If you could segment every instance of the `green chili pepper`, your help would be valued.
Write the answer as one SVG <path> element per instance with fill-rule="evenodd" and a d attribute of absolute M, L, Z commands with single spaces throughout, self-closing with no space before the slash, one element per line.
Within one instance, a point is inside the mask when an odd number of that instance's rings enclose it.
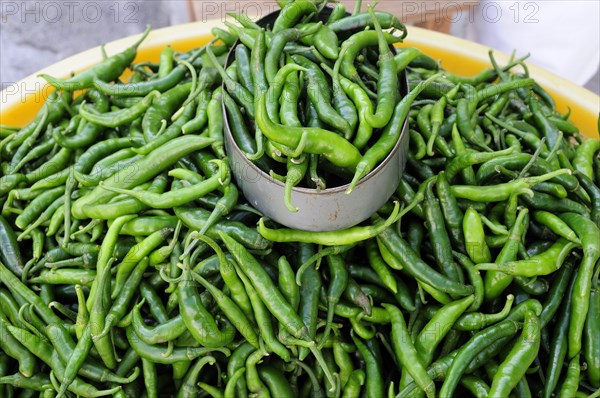
<path fill-rule="evenodd" d="M 370 265 L 380 279 L 379 281 L 387 288 L 394 293 L 398 293 L 398 283 L 388 266 L 382 257 L 376 242 L 374 239 L 370 239 L 365 242 L 366 253 Z"/>
<path fill-rule="evenodd" d="M 543 310 L 540 316 L 540 321 L 542 328 L 549 324 L 551 320 L 554 317 L 565 294 L 572 274 L 573 268 L 572 260 L 571 262 L 569 258 L 559 270 L 556 275 L 546 299 L 543 304 Z"/>
<path fill-rule="evenodd" d="M 487 397 L 489 392 L 489 387 L 485 381 L 475 376 L 471 375 L 466 375 L 461 378 L 460 383 L 464 387 L 476 397 Z"/>
<path fill-rule="evenodd" d="M 415 348 L 420 359 L 425 366 L 428 366 L 432 361 L 434 353 L 437 347 L 442 341 L 452 325 L 459 320 L 461 316 L 473 303 L 475 297 L 472 295 L 446 305 L 440 308 L 420 332 L 415 341 Z M 444 326 L 440 331 L 440 325 Z"/>
<path fill-rule="evenodd" d="M 449 162 L 445 169 L 446 177 L 450 182 L 456 176 L 458 172 L 469 166 L 471 166 L 489 161 L 497 157 L 511 154 L 515 149 L 511 147 L 504 150 L 493 152 L 467 152 L 456 157 Z"/>
<path fill-rule="evenodd" d="M 589 306 L 589 302 L 593 275 L 596 263 L 600 257 L 600 241 L 597 239 L 600 233 L 594 222 L 585 217 L 575 213 L 564 213 L 559 216 L 576 232 L 579 238 L 582 242 L 583 256 L 575 282 L 571 308 L 572 316 L 570 321 L 568 345 L 569 347 L 568 356 L 569 360 L 579 353 L 581 349 L 581 339 Z"/>
<path fill-rule="evenodd" d="M 148 344 L 158 344 L 174 340 L 183 334 L 187 329 L 187 327 L 183 321 L 181 314 L 153 328 L 151 328 L 145 325 L 139 310 L 141 303 L 133 306 L 132 324 L 136 334 L 141 340 Z"/>
<path fill-rule="evenodd" d="M 349 31 L 360 30 L 367 27 L 372 27 L 372 17 L 367 13 L 358 13 L 329 24 L 329 27 L 336 33 Z M 401 40 L 405 38 L 407 33 L 406 28 L 398 18 L 392 14 L 387 12 L 377 11 L 376 10 L 375 15 L 383 29 L 395 28 L 401 32 L 400 38 Z"/>
<path fill-rule="evenodd" d="M 452 186 L 451 190 L 455 197 L 467 199 L 480 202 L 495 202 L 507 200 L 509 196 L 519 188 L 530 188 L 541 182 L 549 180 L 560 175 L 570 174 L 570 170 L 566 169 L 559 169 L 552 172 L 539 176 L 526 177 L 513 180 L 509 182 L 496 185 L 483 186 L 457 185 Z"/>
<path fill-rule="evenodd" d="M 589 139 L 581 143 L 576 149 L 575 156 L 572 160 L 573 165 L 575 170 L 581 173 L 587 177 L 592 180 L 594 179 L 593 166 L 593 162 L 594 156 L 596 152 L 600 151 L 600 140 L 593 139 Z"/>
<path fill-rule="evenodd" d="M 368 149 L 357 164 L 355 165 L 356 169 L 354 176 L 347 190 L 347 193 L 351 192 L 361 178 L 365 176 L 376 166 L 378 162 L 384 159 L 389 153 L 398 140 L 402 131 L 402 127 L 408 114 L 411 104 L 422 90 L 429 84 L 439 76 L 436 75 L 420 83 L 396 105 L 391 121 L 385 127 L 376 143 Z"/>
<path fill-rule="evenodd" d="M 176 348 L 169 353 L 168 351 L 164 350 L 160 347 L 153 345 L 146 344 L 136 336 L 132 326 L 128 326 L 126 329 L 127 338 L 132 347 L 142 358 L 146 358 L 156 363 L 165 364 L 172 364 L 183 361 L 190 360 L 203 356 L 213 352 L 220 352 L 226 355 L 230 354 L 227 348 L 190 347 L 184 347 Z"/>
<path fill-rule="evenodd" d="M 370 226 L 358 226 L 332 232 L 310 232 L 285 228 L 273 229 L 266 227 L 262 218 L 259 221 L 259 232 L 265 239 L 275 242 L 297 242 L 323 244 L 328 246 L 348 244 L 372 238 L 381 233 L 393 223 L 398 216 L 399 206 L 396 204 L 393 212 L 386 221 L 379 222 Z"/>
<path fill-rule="evenodd" d="M 564 238 L 560 238 L 546 251 L 528 259 L 502 263 L 487 263 L 483 262 L 476 265 L 476 270 L 493 270 L 502 272 L 510 275 L 530 277 L 535 276 L 541 276 L 550 274 L 558 270 L 563 264 L 567 256 L 570 255 L 570 251 L 577 246 L 575 243 L 568 241 Z"/>
<path fill-rule="evenodd" d="M 141 116 L 151 106 L 152 102 L 160 96 L 159 91 L 153 91 L 148 94 L 139 102 L 132 107 L 111 112 L 97 114 L 89 110 L 83 103 L 79 108 L 79 113 L 86 121 L 105 127 L 114 128 L 131 122 Z"/>
<path fill-rule="evenodd" d="M 10 140 L 4 147 L 0 146 L 2 150 L 2 158 L 8 159 L 8 154 L 12 154 L 24 141 L 34 133 L 36 129 L 44 129 L 51 123 L 56 123 L 63 115 L 68 108 L 71 101 L 70 93 L 54 91 L 48 95 L 42 108 L 36 115 L 33 121 L 21 129 L 17 132 L 10 136 Z"/>
<path fill-rule="evenodd" d="M 182 105 L 189 95 L 192 88 L 192 82 L 177 85 L 167 91 L 161 93 L 159 97 L 149 105 L 142 118 L 141 126 L 144 138 L 147 143 L 151 142 L 157 135 L 161 128 L 162 120 L 170 120 L 173 115 Z"/>
<path fill-rule="evenodd" d="M 300 299 L 299 288 L 295 281 L 295 275 L 293 270 L 289 262 L 285 256 L 281 256 L 278 260 L 278 269 L 279 273 L 278 280 L 278 285 L 282 293 L 293 308 L 297 310 L 299 303 Z"/>
<path fill-rule="evenodd" d="M 268 100 L 267 104 L 269 117 L 275 122 L 279 123 L 280 119 L 279 110 L 279 102 L 290 100 L 289 98 L 280 98 L 285 87 L 286 82 L 290 74 L 299 71 L 306 71 L 306 69 L 298 65 L 290 63 L 278 70 L 271 83 L 267 92 L 267 96 Z M 297 81 L 297 77 L 292 77 L 292 80 Z"/>
<path fill-rule="evenodd" d="M 179 83 L 184 77 L 187 70 L 186 66 L 180 64 L 173 68 L 167 73 L 154 79 L 139 82 L 124 84 L 108 84 L 108 83 L 98 79 L 94 80 L 93 84 L 96 89 L 102 93 L 107 95 L 128 96 L 144 96 L 155 90 L 161 92 L 167 91 Z"/>
<path fill-rule="evenodd" d="M 552 230 L 556 234 L 576 244 L 581 244 L 581 242 L 573 230 L 569 228 L 567 224 L 563 222 L 560 218 L 552 213 L 545 211 L 534 211 L 533 214 L 533 219 L 541 224 L 546 226 Z"/>
<path fill-rule="evenodd" d="M 213 317 L 203 305 L 199 295 L 196 291 L 196 283 L 195 283 L 189 267 L 189 254 L 184 258 L 184 267 L 182 275 L 183 279 L 177 284 L 177 299 L 182 317 L 191 334 L 202 346 L 212 348 L 224 347 L 234 339 L 235 331 L 232 324 L 226 321 L 222 331 L 220 330 Z"/>
<path fill-rule="evenodd" d="M 51 205 L 54 201 L 64 194 L 65 187 L 58 187 L 44 192 L 31 201 L 19 216 L 15 219 L 14 224 L 23 230 L 45 210 L 47 206 Z"/>
<path fill-rule="evenodd" d="M 266 385 L 270 392 L 271 396 L 278 397 L 293 396 L 294 392 L 288 380 L 284 374 L 278 369 L 272 366 L 266 365 L 259 365 L 258 370 L 259 375 Z"/>
<path fill-rule="evenodd" d="M 436 191 L 442 211 L 450 239 L 454 246 L 458 248 L 459 251 L 465 251 L 466 247 L 463 229 L 462 225 L 464 216 L 462 210 L 458 207 L 458 203 L 451 193 L 451 189 L 445 174 L 442 170 L 438 175 L 436 179 Z"/>
<path fill-rule="evenodd" d="M 516 322 L 510 320 L 506 320 L 502 322 L 482 330 L 477 333 L 466 343 L 461 347 L 452 362 L 440 391 L 440 396 L 451 396 L 468 364 L 474 359 L 479 352 L 487 347 L 495 341 L 504 337 L 511 337 L 515 335 L 520 327 Z"/>
<path fill-rule="evenodd" d="M 465 213 L 463 220 L 463 231 L 465 238 L 467 253 L 473 262 L 477 264 L 482 263 L 487 263 L 491 261 L 491 253 L 485 241 L 485 234 L 483 229 L 483 225 L 480 214 L 474 208 L 469 208 Z"/>
<path fill-rule="evenodd" d="M 256 286 L 256 290 L 264 304 L 269 310 L 284 326 L 293 336 L 308 343 L 308 346 L 322 367 L 324 367 L 322 355 L 316 348 L 316 344 L 312 341 L 305 324 L 294 311 L 277 288 L 273 284 L 272 280 L 256 260 L 243 246 L 227 235 L 220 233 L 219 235 L 221 239 L 226 245 L 231 254 L 235 257 L 238 264 L 251 281 Z M 324 369 L 326 375 L 331 384 L 334 385 L 333 379 L 329 371 Z"/>
<path fill-rule="evenodd" d="M 540 104 L 532 93 L 529 97 L 528 105 L 531 110 L 532 114 L 532 118 L 534 122 L 542 131 L 544 136 L 550 147 L 554 147 L 558 139 L 559 130 L 553 125 L 549 121 L 544 114 Z"/>
<path fill-rule="evenodd" d="M 6 325 L 10 333 L 26 347 L 43 361 L 50 366 L 58 378 L 62 378 L 65 370 L 64 366 L 60 361 L 53 347 L 48 343 L 25 330 L 10 325 Z M 87 383 L 80 378 L 76 377 L 69 387 L 69 391 L 79 395 L 96 396 L 111 395 L 122 388 L 119 386 L 106 390 L 99 390 L 91 384 Z"/>
<path fill-rule="evenodd" d="M 539 318 L 535 313 L 528 311 L 525 315 L 523 330 L 520 336 L 505 359 L 500 365 L 493 379 L 489 392 L 490 396 L 505 396 L 516 386 L 519 381 L 525 374 L 529 366 L 537 356 L 540 345 L 540 330 L 541 330 Z"/>
<path fill-rule="evenodd" d="M 291 357 L 289 350 L 278 340 L 274 333 L 273 326 L 272 317 L 266 306 L 262 301 L 252 283 L 240 268 L 239 266 L 235 266 L 236 271 L 245 288 L 254 312 L 254 317 L 256 320 L 261 336 L 269 350 L 276 354 L 285 361 L 289 361 Z"/>
<path fill-rule="evenodd" d="M 441 267 L 443 273 L 448 277 L 455 280 L 459 279 L 457 269 L 452 260 L 452 252 L 450 238 L 443 221 L 443 213 L 439 201 L 433 193 L 433 184 L 435 184 L 435 180 L 430 180 L 427 185 L 424 206 L 426 223 L 429 233 L 430 241 L 433 248 L 433 253 L 438 266 Z"/>
<path fill-rule="evenodd" d="M 352 135 L 351 129 L 349 124 L 331 105 L 331 97 L 329 85 L 324 73 L 317 64 L 302 56 L 298 55 L 292 55 L 292 59 L 298 64 L 307 70 L 304 77 L 308 80 L 306 88 L 309 99 L 315 108 L 320 120 L 332 127 L 346 138 Z"/>
<path fill-rule="evenodd" d="M 73 202 L 72 209 L 72 214 L 78 218 L 86 218 L 85 207 L 91 204 L 98 204 L 107 201 L 117 194 L 103 189 L 107 187 L 122 188 L 128 189 L 135 186 L 158 174 L 163 169 L 176 162 L 179 158 L 199 149 L 203 148 L 210 144 L 213 140 L 202 137 L 190 136 L 184 136 L 175 139 L 151 152 L 143 158 L 138 161 L 134 162 L 131 166 L 133 170 L 131 176 L 124 180 L 118 174 L 114 174 L 103 182 L 103 188 L 96 188 L 89 194 Z"/>
<path fill-rule="evenodd" d="M 300 1 L 290 2 L 285 5 L 278 16 L 273 25 L 272 32 L 276 33 L 280 31 L 294 26 L 303 16 L 317 13 L 317 8 L 314 2 L 309 0 L 298 0 Z"/>
<path fill-rule="evenodd" d="M 430 116 L 431 134 L 428 139 L 427 144 L 427 153 L 430 157 L 434 155 L 433 147 L 437 140 L 437 144 L 438 148 L 442 147 L 443 149 L 444 145 L 440 145 L 442 141 L 437 138 L 442 124 L 444 120 L 444 112 L 448 99 L 452 100 L 456 95 L 460 88 L 460 84 L 457 84 L 452 90 L 438 100 L 436 102 L 431 109 Z"/>
<path fill-rule="evenodd" d="M 596 388 L 600 385 L 600 357 L 599 353 L 600 343 L 597 334 L 599 323 L 598 309 L 600 308 L 600 294 L 597 284 L 592 287 L 590 295 L 590 302 L 584 330 L 582 351 L 587 367 L 586 373 L 590 384 Z M 577 365 L 579 366 L 579 361 L 577 361 Z M 577 356 L 573 358 L 578 358 Z"/>
<path fill-rule="evenodd" d="M 529 207 L 538 210 L 562 212 L 575 212 L 587 216 L 589 215 L 589 208 L 580 202 L 568 198 L 564 199 L 555 198 L 555 196 L 535 191 L 533 196 L 526 195 L 522 196 L 523 202 Z"/>
<path fill-rule="evenodd" d="M 568 349 L 567 339 L 568 337 L 571 313 L 570 311 L 574 290 L 574 284 L 579 270 L 575 270 L 573 276 L 570 281 L 565 293 L 565 298 L 560 306 L 560 311 L 556 318 L 556 324 L 553 331 L 548 359 L 548 366 L 545 373 L 546 381 L 544 388 L 544 397 L 550 397 L 558 383 L 564 362 Z"/>
<path fill-rule="evenodd" d="M 28 377 L 23 375 L 19 373 L 12 375 L 5 375 L 0 378 L 0 384 L 9 384 L 17 388 L 28 390 L 39 391 L 41 392 L 50 389 L 54 392 L 54 390 L 49 378 L 45 374 L 40 374 L 32 375 Z"/>
<path fill-rule="evenodd" d="M 18 361 L 20 374 L 26 377 L 33 377 L 37 370 L 37 362 L 32 353 L 28 350 L 10 333 L 8 328 L 9 322 L 7 317 L 0 308 L 0 347 L 5 354 Z"/>
<path fill-rule="evenodd" d="M 390 228 L 387 229 L 378 236 L 386 247 L 401 264 L 402 268 L 408 273 L 420 281 L 427 284 L 440 291 L 465 296 L 473 293 L 473 288 L 452 280 L 439 273 L 425 263 L 410 247 L 406 241 Z"/>
<path fill-rule="evenodd" d="M 237 373 L 245 374 L 245 363 L 248 356 L 256 349 L 246 342 L 239 345 L 232 353 L 227 364 L 227 373 L 229 378 L 225 391 L 225 396 L 228 397 L 228 393 L 231 389 L 231 396 L 233 396 L 235 392 L 241 396 L 247 396 L 245 376 L 236 378 L 233 376 Z"/>
<path fill-rule="evenodd" d="M 389 314 L 392 322 L 392 343 L 394 347 L 394 351 L 398 360 L 402 365 L 404 370 L 410 374 L 417 384 L 428 397 L 434 397 L 436 394 L 436 388 L 434 383 L 427 373 L 424 365 L 419 358 L 419 355 L 409 336 L 407 327 L 401 312 L 397 307 L 389 304 L 384 304 L 384 307 Z"/>
<path fill-rule="evenodd" d="M 366 381 L 366 377 L 365 372 L 361 369 L 356 369 L 352 371 L 352 372 L 348 381 L 345 385 L 342 397 L 347 398 L 355 398 L 360 397 L 362 387 Z"/>
<path fill-rule="evenodd" d="M 251 301 L 248 294 L 246 293 L 244 284 L 238 276 L 234 266 L 232 264 L 233 259 L 227 257 L 227 261 L 223 263 L 219 262 L 218 266 L 218 271 L 229 290 L 229 294 L 234 302 L 239 306 L 249 320 L 254 320 L 254 313 L 252 307 Z"/>
<path fill-rule="evenodd" d="M 270 40 L 269 47 L 266 53 L 264 60 L 265 75 L 269 84 L 273 83 L 276 74 L 279 68 L 280 59 L 285 45 L 289 42 L 297 41 L 307 36 L 313 35 L 322 27 L 322 23 L 315 23 L 317 24 L 307 26 L 303 29 L 297 28 L 288 28 L 275 32 Z"/>
<path fill-rule="evenodd" d="M 102 182 L 100 186 L 110 191 L 121 194 L 125 194 L 134 198 L 146 205 L 152 208 L 170 208 L 182 205 L 203 196 L 228 183 L 230 179 L 228 166 L 226 162 L 214 160 L 219 166 L 219 170 L 209 178 L 197 184 L 187 187 L 161 194 L 157 194 L 149 192 L 105 186 Z"/>
<path fill-rule="evenodd" d="M 382 28 L 374 12 L 373 7 L 369 7 L 369 12 L 377 34 L 379 54 L 379 59 L 378 63 L 379 69 L 379 74 L 377 82 L 377 108 L 375 114 L 366 114 L 366 119 L 369 124 L 375 128 L 381 128 L 388 124 L 393 114 L 396 103 L 397 93 L 398 92 L 397 85 L 398 79 L 397 68 L 393 53 L 390 49 L 383 33 Z"/>
<path fill-rule="evenodd" d="M 55 142 L 50 140 L 46 142 L 38 145 L 33 148 L 19 161 L 18 158 L 13 167 L 9 166 L 10 170 L 10 174 L 18 173 L 21 169 L 31 161 L 37 159 L 42 158 L 55 147 Z"/>
<path fill-rule="evenodd" d="M 111 81 L 117 79 L 130 64 L 134 59 L 137 53 L 137 49 L 150 32 L 149 25 L 138 41 L 121 53 L 105 59 L 104 61 L 69 79 L 62 80 L 43 74 L 39 76 L 43 78 L 59 90 L 72 91 L 79 90 L 91 87 L 95 79 L 106 81 Z"/>
<path fill-rule="evenodd" d="M 577 171 L 576 175 L 581 185 L 589 195 L 591 203 L 591 217 L 600 228 L 600 187 L 596 186 L 593 181 Z"/>
<path fill-rule="evenodd" d="M 338 73 L 338 62 L 335 69 L 331 70 L 328 66 L 321 64 L 321 67 L 329 73 L 332 77 L 333 82 L 334 106 L 337 104 L 341 114 L 347 118 L 353 133 L 357 122 L 358 122 L 358 130 L 356 131 L 353 143 L 358 149 L 362 149 L 366 145 L 372 134 L 373 128 L 366 118 L 367 114 L 373 114 L 373 105 L 367 93 L 357 84 L 346 78 Z M 352 101 L 354 105 L 352 112 L 341 112 L 346 99 L 341 97 L 344 92 Z"/>
<path fill-rule="evenodd" d="M 246 317 L 243 311 L 238 307 L 236 303 L 221 291 L 212 285 L 205 279 L 201 276 L 197 274 L 193 274 L 194 279 L 195 279 L 210 292 L 217 302 L 218 305 L 227 317 L 233 321 L 236 328 L 244 338 L 254 346 L 258 348 L 258 336 L 255 332 L 250 322 Z M 217 254 L 222 265 L 227 264 L 227 260 L 218 245 L 208 237 L 202 237 L 199 235 L 195 236 L 211 247 Z"/>
<path fill-rule="evenodd" d="M 559 395 L 561 397 L 575 396 L 579 386 L 581 369 L 579 354 L 571 359 L 570 364 L 569 362 L 567 373 L 560 390 Z"/>
<path fill-rule="evenodd" d="M 454 329 L 462 331 L 474 331 L 482 329 L 502 320 L 505 319 L 511 310 L 514 299 L 514 295 L 510 294 L 507 297 L 505 305 L 500 312 L 493 314 L 486 314 L 479 312 L 468 312 L 460 317 L 453 326 Z"/>
<path fill-rule="evenodd" d="M 178 115 L 176 120 L 159 134 L 143 146 L 133 149 L 136 153 L 145 155 L 156 149 L 162 145 L 165 144 L 179 136 L 183 131 L 183 127 L 187 122 L 191 120 L 194 114 L 194 103 L 192 102 L 184 106 L 175 114 Z M 214 146 L 214 141 L 210 144 Z M 214 140 L 214 137 L 208 137 L 210 138 Z"/>
<path fill-rule="evenodd" d="M 12 271 L 18 278 L 22 276 L 24 264 L 20 249 L 14 231 L 11 226 L 4 217 L 0 216 L 0 252 L 2 261 L 8 269 Z"/>
<path fill-rule="evenodd" d="M 231 254 L 235 257 L 238 264 L 248 276 L 252 282 L 257 287 L 257 291 L 264 303 L 278 320 L 283 323 L 286 327 L 295 337 L 305 339 L 307 338 L 305 327 L 302 321 L 298 319 L 296 314 L 282 296 L 278 289 L 273 286 L 269 276 L 251 254 L 246 251 L 240 244 L 230 237 L 220 232 L 221 238 L 228 248 Z"/>
<path fill-rule="evenodd" d="M 253 249 L 260 250 L 267 249 L 271 243 L 264 238 L 254 229 L 249 228 L 245 224 L 234 221 L 223 220 L 216 223 L 206 231 L 211 237 L 215 238 L 220 231 L 232 237 L 245 246 Z M 210 216 L 210 212 L 200 207 L 179 207 L 175 208 L 176 217 L 171 217 L 167 219 L 157 220 L 161 224 L 154 227 L 170 226 L 175 227 L 178 219 L 182 220 L 184 224 L 191 228 L 199 230 L 203 230 Z M 138 226 L 132 225 L 132 229 L 137 229 Z"/>
<path fill-rule="evenodd" d="M 346 6 L 341 3 L 337 3 L 332 9 L 331 13 L 327 22 L 327 26 L 342 19 L 347 16 L 346 11 Z"/>
<path fill-rule="evenodd" d="M 292 148 L 301 148 L 308 153 L 321 154 L 333 164 L 338 166 L 351 168 L 357 165 L 360 158 L 360 154 L 356 148 L 343 138 L 332 132 L 318 128 L 298 127 L 286 127 L 273 123 L 267 115 L 266 100 L 264 93 L 259 100 L 259 106 L 257 110 L 256 120 L 260 129 L 269 139 Z"/>
<path fill-rule="evenodd" d="M 298 262 L 302 264 L 296 273 L 295 282 L 299 287 L 299 293 L 300 297 L 298 309 L 298 314 L 302 319 L 308 330 L 309 335 L 316 337 L 317 330 L 317 326 L 319 319 L 319 306 L 322 283 L 322 279 L 321 275 L 316 268 L 306 264 L 313 264 L 307 259 L 315 257 L 315 247 L 313 244 L 299 243 L 298 252 Z M 298 354 L 299 359 L 302 360 L 309 354 L 309 350 L 304 347 L 300 347 Z"/>
<path fill-rule="evenodd" d="M 346 289 L 346 286 L 348 282 L 348 274 L 343 261 L 339 256 L 332 255 L 327 257 L 330 276 L 330 282 L 327 294 L 327 303 L 328 307 L 326 328 L 323 334 L 323 341 L 327 338 L 331 330 L 335 308 L 341 296 Z"/>

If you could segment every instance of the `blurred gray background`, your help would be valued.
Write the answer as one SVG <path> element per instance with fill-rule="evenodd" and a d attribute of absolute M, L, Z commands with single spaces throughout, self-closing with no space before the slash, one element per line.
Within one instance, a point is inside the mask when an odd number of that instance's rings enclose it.
<path fill-rule="evenodd" d="M 64 0 L 24 1 L 0 0 L 0 82 L 2 88 L 62 59 L 90 48 L 124 37 L 142 32 L 147 24 L 151 24 L 153 28 L 160 28 L 190 21 L 188 4 L 187 0 L 134 0 Z"/>
<path fill-rule="evenodd" d="M 276 8 L 275 0 L 261 1 L 143 0 L 0 0 L 0 90 L 48 65 L 84 50 L 123 37 L 142 32 L 147 23 L 157 28 L 193 21 L 224 17 L 226 11 L 258 10 L 265 13 Z M 418 1 L 380 0 L 378 7 L 392 11 L 402 19 L 425 27 L 443 31 L 507 51 L 502 46 L 520 49 L 523 45 L 533 56 L 529 59 L 556 72 L 600 95 L 600 78 L 597 71 L 600 61 L 600 12 L 597 0 L 540 0 L 536 2 L 513 0 L 450 1 L 446 0 Z M 344 0 L 350 11 L 353 2 Z"/>

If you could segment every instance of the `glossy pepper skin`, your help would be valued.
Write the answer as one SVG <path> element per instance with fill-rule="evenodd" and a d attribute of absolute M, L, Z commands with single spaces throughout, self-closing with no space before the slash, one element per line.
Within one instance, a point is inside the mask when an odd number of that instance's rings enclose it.
<path fill-rule="evenodd" d="M 590 303 L 583 336 L 583 357 L 587 365 L 586 373 L 589 381 L 594 387 L 598 387 L 600 384 L 600 340 L 598 337 L 597 332 L 600 325 L 600 318 L 598 315 L 598 311 L 600 307 L 600 292 L 597 285 L 592 288 L 590 295 Z"/>
<path fill-rule="evenodd" d="M 600 235 L 600 231 L 593 221 L 576 213 L 565 213 L 560 216 L 578 235 L 582 242 L 583 252 L 583 257 L 579 266 L 579 271 L 575 281 L 572 306 L 571 308 L 572 316 L 570 321 L 569 336 L 569 345 L 568 358 L 570 359 L 579 353 L 581 349 L 581 339 L 586 318 L 590 303 L 590 298 L 593 274 L 596 263 L 600 257 L 600 244 L 596 238 Z"/>
<path fill-rule="evenodd" d="M 4 217 L 0 216 L 0 251 L 2 260 L 6 267 L 12 271 L 16 276 L 20 277 L 23 271 L 24 264 L 14 230 Z"/>
<path fill-rule="evenodd" d="M 266 105 L 266 96 L 262 95 L 259 99 L 256 117 L 257 125 L 269 139 L 292 148 L 297 148 L 299 145 L 304 144 L 304 149 L 307 153 L 320 154 L 322 155 L 335 165 L 352 169 L 357 165 L 361 157 L 359 151 L 345 139 L 330 131 L 317 128 L 301 127 L 286 127 L 273 123 L 268 117 Z M 303 143 L 302 136 L 306 137 Z"/>
<path fill-rule="evenodd" d="M 120 188 L 131 188 L 158 174 L 163 169 L 174 163 L 181 157 L 194 151 L 209 146 L 213 139 L 190 135 L 177 138 L 171 141 L 167 144 L 155 150 L 136 162 L 134 166 L 135 172 L 130 178 L 124 181 L 118 173 L 114 174 L 104 181 L 104 186 Z M 81 198 L 74 202 L 72 208 L 72 214 L 78 218 L 86 218 L 85 207 L 89 205 L 93 205 L 106 202 L 117 194 L 97 186 L 92 193 Z"/>
<path fill-rule="evenodd" d="M 504 361 L 500 364 L 492 382 L 489 393 L 492 396 L 505 396 L 514 388 L 525 373 L 530 365 L 537 356 L 540 344 L 540 333 L 541 329 L 539 319 L 539 317 L 534 313 L 530 311 L 525 314 L 523 330 L 520 336 Z"/>
<path fill-rule="evenodd" d="M 151 31 L 149 25 L 146 30 L 138 41 L 121 53 L 112 56 L 106 59 L 102 62 L 69 79 L 62 81 L 47 75 L 40 75 L 45 79 L 53 86 L 60 90 L 71 91 L 79 90 L 91 87 L 95 79 L 107 82 L 117 79 L 136 57 L 138 47 Z"/>

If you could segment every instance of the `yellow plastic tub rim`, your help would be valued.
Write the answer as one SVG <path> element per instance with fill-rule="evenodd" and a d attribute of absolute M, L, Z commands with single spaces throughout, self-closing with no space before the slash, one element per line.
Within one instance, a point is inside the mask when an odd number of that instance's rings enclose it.
<path fill-rule="evenodd" d="M 63 78 L 86 69 L 102 61 L 100 46 L 96 47 L 60 61 L 14 84 L 7 86 L 0 93 L 0 125 L 23 126 L 33 119 L 52 89 L 45 81 L 37 76 L 41 73 Z M 453 73 L 469 76 L 475 74 L 490 65 L 487 47 L 448 35 L 415 27 L 409 27 L 409 34 L 402 46 L 416 47 L 435 59 L 440 61 L 443 68 Z M 598 137 L 598 121 L 600 110 L 600 97 L 589 91 L 540 67 L 528 64 L 529 73 L 538 83 L 552 95 L 560 112 L 566 112 L 571 109 L 570 120 L 577 125 L 583 134 L 592 137 Z M 195 22 L 154 30 L 140 46 L 135 62 L 146 61 L 158 62 L 161 49 L 168 45 L 177 51 L 185 51 L 201 46 L 210 40 L 211 36 L 210 32 L 213 27 L 222 25 L 222 20 L 213 20 L 205 22 Z M 136 35 L 107 43 L 105 47 L 107 54 L 111 55 L 122 51 L 136 41 L 141 35 Z M 509 55 L 496 50 L 493 54 L 501 65 L 508 63 Z"/>

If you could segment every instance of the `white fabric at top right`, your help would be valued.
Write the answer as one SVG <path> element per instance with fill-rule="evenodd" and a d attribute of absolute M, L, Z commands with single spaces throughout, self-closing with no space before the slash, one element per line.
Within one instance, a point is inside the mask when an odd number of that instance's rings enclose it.
<path fill-rule="evenodd" d="M 482 0 L 471 16 L 474 20 L 467 28 L 467 38 L 493 48 L 509 53 L 516 49 L 517 57 L 530 53 L 531 55 L 527 62 L 538 65 L 580 85 L 585 84 L 595 74 L 600 64 L 600 1 L 596 0 L 571 1 L 561 0 L 539 0 L 535 1 L 503 0 Z"/>

